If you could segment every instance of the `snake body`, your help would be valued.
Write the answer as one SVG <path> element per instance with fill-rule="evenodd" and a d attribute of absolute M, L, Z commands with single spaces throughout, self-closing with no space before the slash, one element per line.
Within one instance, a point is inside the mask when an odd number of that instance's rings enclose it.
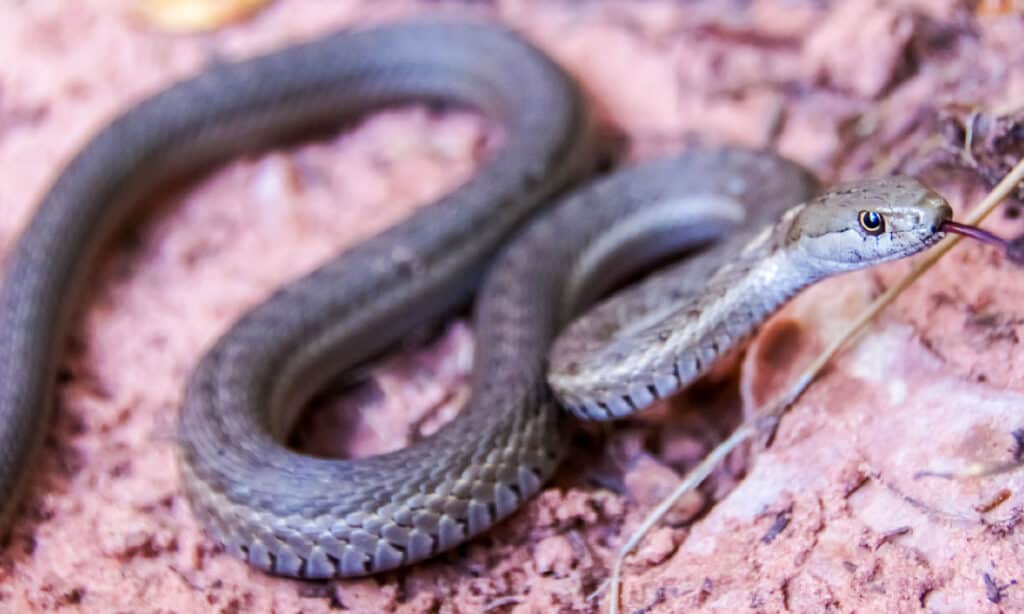
<path fill-rule="evenodd" d="M 836 190 L 810 202 L 816 182 L 797 165 L 763 152 L 726 148 L 695 151 L 616 173 L 571 193 L 541 216 L 536 211 L 587 173 L 595 150 L 592 123 L 577 84 L 540 52 L 511 32 L 493 25 L 448 22 L 413 22 L 339 34 L 240 63 L 216 67 L 143 101 L 99 132 L 63 170 L 8 258 L 0 299 L 0 507 L 8 521 L 45 425 L 64 333 L 83 280 L 103 242 L 140 202 L 171 180 L 235 156 L 389 105 L 413 101 L 444 102 L 471 107 L 503 124 L 505 143 L 467 183 L 405 221 L 282 288 L 234 324 L 200 361 L 188 385 L 179 426 L 179 465 L 193 510 L 214 537 L 257 568 L 280 574 L 313 578 L 362 575 L 413 563 L 464 542 L 510 514 L 551 475 L 565 451 L 565 418 L 552 391 L 575 413 L 591 419 L 625 415 L 689 383 L 799 289 L 822 277 L 916 252 L 934 241 L 949 206 L 911 179 L 889 178 Z M 329 379 L 372 358 L 421 325 L 439 319 L 469 298 L 490 266 L 475 303 L 476 351 L 471 398 L 460 414 L 433 436 L 398 452 L 357 460 L 311 458 L 282 444 L 301 406 Z M 548 387 L 548 351 L 561 329 L 612 286 L 664 258 L 729 236 L 695 260 L 660 273 L 602 304 L 568 329 L 555 348 Z M 875 235 L 856 229 L 857 211 L 867 208 L 885 213 L 886 233 Z"/>

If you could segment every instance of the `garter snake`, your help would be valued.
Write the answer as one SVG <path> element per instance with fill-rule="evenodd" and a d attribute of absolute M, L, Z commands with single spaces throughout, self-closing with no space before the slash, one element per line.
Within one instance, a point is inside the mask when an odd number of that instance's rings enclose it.
<path fill-rule="evenodd" d="M 313 578 L 362 575 L 413 563 L 459 544 L 510 514 L 549 477 L 566 451 L 565 415 L 555 397 L 584 418 L 625 416 L 688 384 L 801 288 L 823 277 L 914 253 L 935 242 L 950 210 L 943 200 L 910 178 L 871 179 L 814 196 L 817 182 L 799 166 L 765 152 L 733 148 L 699 149 L 613 173 L 566 194 L 589 174 L 597 141 L 590 112 L 578 85 L 545 55 L 511 31 L 483 23 L 417 21 L 340 33 L 241 62 L 215 66 L 138 103 L 99 131 L 62 170 L 7 258 L 0 296 L 0 515 L 6 528 L 45 430 L 68 320 L 99 249 L 135 209 L 170 182 L 236 157 L 389 105 L 413 102 L 448 103 L 471 108 L 503 125 L 506 140 L 466 183 L 406 220 L 283 287 L 233 325 L 198 363 L 188 385 L 178 431 L 181 478 L 197 516 L 227 549 L 264 571 Z M 459 416 L 433 436 L 401 451 L 358 460 L 312 458 L 282 444 L 301 406 L 329 379 L 374 357 L 423 324 L 443 317 L 474 295 L 477 344 L 471 398 Z M 715 246 L 611 299 L 569 327 L 552 354 L 548 387 L 548 352 L 559 331 L 614 284 L 667 257 L 711 243 Z"/>

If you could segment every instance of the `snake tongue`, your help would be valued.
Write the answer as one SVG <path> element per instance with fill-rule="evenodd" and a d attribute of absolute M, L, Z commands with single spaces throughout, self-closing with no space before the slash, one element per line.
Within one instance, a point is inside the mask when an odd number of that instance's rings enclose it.
<path fill-rule="evenodd" d="M 1024 264 L 1024 235 L 1015 239 L 1007 240 L 981 228 L 948 220 L 945 220 L 940 227 L 940 231 L 958 234 L 996 247 L 1003 250 L 1006 257 L 1011 261 L 1019 265 Z"/>

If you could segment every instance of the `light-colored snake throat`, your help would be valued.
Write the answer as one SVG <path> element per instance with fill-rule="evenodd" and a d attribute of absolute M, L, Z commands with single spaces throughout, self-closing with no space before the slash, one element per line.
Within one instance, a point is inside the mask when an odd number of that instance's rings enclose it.
<path fill-rule="evenodd" d="M 915 253 L 938 240 L 937 226 L 951 214 L 946 202 L 911 179 L 891 177 L 838 188 L 812 200 L 816 182 L 798 166 L 767 153 L 727 148 L 695 151 L 613 174 L 566 196 L 558 196 L 589 173 L 595 149 L 590 117 L 576 83 L 534 47 L 501 26 L 456 22 L 408 22 L 365 31 L 349 31 L 240 63 L 213 67 L 136 105 L 96 134 L 60 174 L 8 257 L 0 297 L 0 516 L 6 529 L 48 421 L 57 365 L 83 281 L 111 232 L 169 182 L 218 163 L 395 103 L 438 102 L 470 107 L 504 126 L 504 143 L 466 184 L 382 234 L 343 253 L 307 276 L 285 286 L 234 324 L 197 365 L 187 389 L 179 427 L 180 475 L 196 515 L 229 551 L 272 573 L 315 578 L 372 574 L 425 559 L 486 530 L 536 492 L 566 451 L 565 419 L 552 390 L 577 414 L 593 419 L 626 415 L 688 384 L 801 288 L 821 278 Z M 488 269 L 475 303 L 476 351 L 471 399 L 459 415 L 435 435 L 401 451 L 359 460 L 313 459 L 282 444 L 301 408 L 328 380 L 377 356 L 423 324 L 437 321 L 470 299 Z M 548 353 L 559 330 L 607 290 L 660 261 L 710 243 L 714 246 L 606 301 L 569 328 L 554 347 L 548 384 Z"/>

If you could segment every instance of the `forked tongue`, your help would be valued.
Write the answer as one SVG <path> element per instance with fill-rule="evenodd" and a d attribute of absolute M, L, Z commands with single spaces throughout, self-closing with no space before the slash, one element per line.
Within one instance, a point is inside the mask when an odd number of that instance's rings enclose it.
<path fill-rule="evenodd" d="M 940 226 L 940 231 L 958 234 L 993 246 L 1002 250 L 1007 258 L 1017 264 L 1024 264 L 1024 236 L 1009 240 L 1000 237 L 990 232 L 977 227 L 948 220 Z"/>

